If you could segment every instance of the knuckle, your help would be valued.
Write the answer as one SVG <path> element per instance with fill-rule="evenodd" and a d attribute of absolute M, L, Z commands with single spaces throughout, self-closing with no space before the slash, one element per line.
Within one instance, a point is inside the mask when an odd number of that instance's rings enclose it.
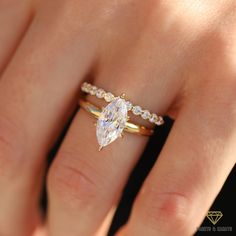
<path fill-rule="evenodd" d="M 78 204 L 85 204 L 93 202 L 98 195 L 101 191 L 102 183 L 101 176 L 97 175 L 95 170 L 85 161 L 81 161 L 77 164 L 73 165 L 72 155 L 75 156 L 75 154 L 70 155 L 70 153 L 59 153 L 60 156 L 56 162 L 52 166 L 49 172 L 48 179 L 48 186 L 49 194 L 55 195 L 62 200 L 70 204 Z"/>
<path fill-rule="evenodd" d="M 146 220 L 150 227 L 156 229 L 160 230 L 160 226 L 164 228 L 168 231 L 171 229 L 175 229 L 176 232 L 181 232 L 181 235 L 190 235 L 192 230 L 189 226 L 188 221 L 189 217 L 188 216 L 190 210 L 191 212 L 191 207 L 188 199 L 184 194 L 177 192 L 160 192 L 157 190 L 152 188 L 147 191 L 144 190 L 141 195 L 139 201 L 140 213 Z"/>

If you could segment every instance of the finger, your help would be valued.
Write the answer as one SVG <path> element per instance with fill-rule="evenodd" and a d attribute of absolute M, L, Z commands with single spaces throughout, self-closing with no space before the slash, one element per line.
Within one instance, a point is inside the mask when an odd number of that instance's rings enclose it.
<path fill-rule="evenodd" d="M 32 19 L 33 15 L 32 0 L 25 0 L 20 2 L 16 0 L 17 1 L 0 1 L 0 30 L 1 28 L 0 35 L 0 74 L 1 74 L 12 56 L 22 38 Z"/>
<path fill-rule="evenodd" d="M 236 139 L 235 120 L 235 114 L 232 109 L 235 104 L 231 103 L 235 96 L 231 85 L 226 83 L 227 85 L 217 85 L 212 84 L 202 89 L 206 92 L 198 91 L 200 96 L 187 104 L 181 112 L 176 122 L 165 146 L 155 166 L 152 170 L 150 175 L 146 181 L 133 207 L 132 215 L 126 227 L 118 235 L 192 235 L 204 218 L 206 213 L 223 184 L 235 163 L 235 143 Z M 227 96 L 224 97 L 220 95 L 219 91 L 227 92 Z M 232 122 L 226 122 L 225 113 Z M 210 95 L 214 100 L 208 99 Z"/>
<path fill-rule="evenodd" d="M 81 80 L 85 75 L 92 64 L 94 58 L 96 43 L 90 43 L 94 36 L 84 31 L 82 35 L 79 31 L 66 31 L 74 22 L 66 20 L 69 14 L 77 15 L 77 11 L 71 6 L 71 11 L 63 14 L 65 9 L 59 2 L 49 1 L 45 7 L 36 17 L 23 41 L 6 71 L 3 76 L 0 85 L 0 188 L 2 189 L 0 197 L 0 235 L 21 235 L 25 236 L 30 234 L 34 225 L 37 220 L 37 206 L 41 177 L 43 173 L 44 160 L 50 148 L 71 112 L 74 108 L 77 101 L 78 88 Z M 50 10 L 52 6 L 54 12 L 62 17 L 51 17 Z"/>
<path fill-rule="evenodd" d="M 46 226 L 43 226 L 42 225 L 38 226 L 38 227 L 35 231 L 32 236 L 49 236 L 47 231 Z"/>
<path fill-rule="evenodd" d="M 99 227 L 105 216 L 112 206 L 116 205 L 123 187 L 131 170 L 142 152 L 147 142 L 147 138 L 130 134 L 126 134 L 123 140 L 121 138 L 99 152 L 95 132 L 94 122 L 85 111 L 80 110 L 73 122 L 56 158 L 50 170 L 48 178 L 49 206 L 49 228 L 50 234 L 58 236 L 67 234 L 74 235 L 92 235 Z M 147 64 L 143 63 L 143 58 L 152 57 L 156 57 L 156 52 L 147 49 L 150 43 L 148 39 L 141 42 L 136 42 L 134 37 L 133 41 L 132 53 L 127 53 L 126 48 L 122 49 L 118 46 L 108 56 L 108 52 L 101 60 L 99 69 L 96 74 L 95 84 L 100 87 L 117 95 L 125 92 L 128 98 L 136 103 L 153 111 L 163 111 L 169 106 L 177 92 L 181 84 L 171 86 L 163 79 L 151 79 L 151 82 L 143 78 L 152 78 L 159 72 L 154 61 Z M 165 96 L 166 100 L 160 99 L 165 93 L 171 96 Z M 98 104 L 98 99 L 94 98 L 88 98 Z M 154 100 L 152 94 L 156 94 Z"/>
<path fill-rule="evenodd" d="M 141 152 L 147 140 L 145 137 L 126 135 L 126 141 L 120 139 L 113 145 L 99 152 L 93 122 L 85 111 L 81 110 L 75 118 L 67 136 L 50 171 L 48 187 L 49 191 L 49 227 L 50 235 L 64 235 L 67 231 L 72 235 L 92 235 L 99 227 L 112 205 L 114 205 L 118 199 L 120 194 L 119 192 L 127 178 L 129 172 L 133 165 L 135 160 Z"/>
<path fill-rule="evenodd" d="M 147 138 L 127 134 L 124 141 L 119 139 L 100 153 L 98 151 L 93 122 L 84 111 L 80 110 L 75 118 L 66 138 L 51 168 L 48 179 L 49 205 L 49 227 L 51 235 L 57 236 L 66 234 L 75 235 L 92 235 L 100 225 L 110 208 L 115 205 L 130 172 L 147 142 Z M 149 23 L 143 27 L 143 22 L 150 22 L 150 5 L 140 0 L 136 7 L 124 4 L 117 4 L 114 11 L 118 10 L 124 12 L 121 20 L 113 13 L 111 18 L 107 17 L 103 29 L 109 29 L 109 34 L 104 33 L 95 78 L 96 85 L 116 94 L 126 93 L 128 99 L 152 111 L 165 112 L 173 101 L 182 86 L 182 64 L 178 58 L 185 58 L 192 39 L 189 33 L 183 37 L 185 28 L 180 26 L 180 30 L 175 33 L 175 37 L 166 32 L 165 22 L 156 30 L 158 35 L 165 35 L 161 38 L 153 36 L 153 22 Z M 98 10 L 102 12 L 110 7 L 100 4 Z M 133 22 L 137 22 L 135 28 Z M 169 26 L 175 28 L 175 24 Z M 117 39 L 117 35 L 123 36 Z M 98 103 L 95 98 L 93 102 Z M 185 50 L 180 50 L 183 46 Z"/>

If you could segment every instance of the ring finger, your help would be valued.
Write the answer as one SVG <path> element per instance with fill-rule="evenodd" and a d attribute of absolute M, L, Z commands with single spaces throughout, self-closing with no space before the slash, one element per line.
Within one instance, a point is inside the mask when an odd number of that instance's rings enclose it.
<path fill-rule="evenodd" d="M 99 152 L 95 132 L 94 123 L 90 117 L 85 111 L 81 109 L 76 116 L 54 162 L 50 171 L 48 180 L 49 200 L 49 227 L 50 235 L 56 235 L 56 236 L 68 234 L 73 235 L 92 235 L 97 229 L 110 209 L 115 205 L 130 172 L 145 146 L 147 138 L 125 133 L 124 139 L 120 139 Z M 139 54 L 139 50 L 149 52 L 141 49 L 148 45 L 141 45 L 137 43 L 135 53 L 127 55 L 124 50 L 121 56 L 117 51 L 107 59 L 111 63 L 104 63 L 100 70 L 95 74 L 96 79 L 93 83 L 97 86 L 118 95 L 124 92 L 130 100 L 148 108 L 154 112 L 164 112 L 171 103 L 179 88 L 166 85 L 163 79 L 153 81 L 156 87 L 149 81 L 142 79 L 149 77 L 154 73 L 158 76 L 157 69 L 154 64 L 150 64 L 150 67 L 144 66 L 143 58 L 149 55 Z M 171 94 L 171 96 L 167 96 L 165 101 L 159 99 L 166 94 Z M 98 103 L 97 98 L 87 98 L 94 103 Z M 156 89 L 160 92 L 154 97 L 146 94 L 155 94 Z M 135 69 L 127 70 L 134 67 L 135 64 Z"/>

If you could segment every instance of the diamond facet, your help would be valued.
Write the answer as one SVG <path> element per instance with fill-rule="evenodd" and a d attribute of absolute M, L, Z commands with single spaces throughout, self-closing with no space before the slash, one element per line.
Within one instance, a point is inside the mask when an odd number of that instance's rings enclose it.
<path fill-rule="evenodd" d="M 149 119 L 150 122 L 153 123 L 157 122 L 158 119 L 157 115 L 153 113 L 152 115 L 151 113 L 151 117 Z"/>
<path fill-rule="evenodd" d="M 98 89 L 96 93 L 96 96 L 99 98 L 103 98 L 105 94 L 105 91 L 102 89 Z"/>
<path fill-rule="evenodd" d="M 104 108 L 97 122 L 97 128 L 96 133 L 98 142 L 101 148 L 102 147 L 106 146 L 121 136 L 127 120 L 127 107 L 124 99 L 117 97 Z"/>
<path fill-rule="evenodd" d="M 129 111 L 132 110 L 132 106 L 133 106 L 131 102 L 130 101 L 126 101 L 127 110 Z"/>
<path fill-rule="evenodd" d="M 96 86 L 92 86 L 90 90 L 90 94 L 93 95 L 95 95 L 97 91 L 97 87 Z"/>
<path fill-rule="evenodd" d="M 104 98 L 106 102 L 110 102 L 114 99 L 114 95 L 112 93 L 108 92 L 109 93 L 105 93 Z"/>
<path fill-rule="evenodd" d="M 158 118 L 156 122 L 154 123 L 159 126 L 163 124 L 164 122 L 163 118 L 160 116 L 158 116 Z"/>
<path fill-rule="evenodd" d="M 84 82 L 82 85 L 81 89 L 83 90 L 81 91 L 88 93 L 89 91 L 88 87 L 88 83 Z"/>
<path fill-rule="evenodd" d="M 144 110 L 141 115 L 142 118 L 145 119 L 149 119 L 151 115 L 149 111 L 148 110 Z"/>
<path fill-rule="evenodd" d="M 142 108 L 139 106 L 134 106 L 132 109 L 133 114 L 136 115 L 140 115 L 142 112 Z"/>

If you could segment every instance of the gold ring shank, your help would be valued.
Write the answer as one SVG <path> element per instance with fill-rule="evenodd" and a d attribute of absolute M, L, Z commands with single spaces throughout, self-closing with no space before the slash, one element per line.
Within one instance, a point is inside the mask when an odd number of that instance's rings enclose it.
<path fill-rule="evenodd" d="M 130 122 L 126 122 L 126 125 L 124 129 L 127 132 L 142 135 L 147 136 L 151 136 L 153 133 L 153 129 L 146 128 L 145 126 L 137 125 Z M 98 119 L 102 111 L 100 110 L 102 109 L 89 102 L 85 100 L 81 99 L 80 98 L 79 103 L 80 107 L 82 108 L 91 114 L 97 119 Z"/>

